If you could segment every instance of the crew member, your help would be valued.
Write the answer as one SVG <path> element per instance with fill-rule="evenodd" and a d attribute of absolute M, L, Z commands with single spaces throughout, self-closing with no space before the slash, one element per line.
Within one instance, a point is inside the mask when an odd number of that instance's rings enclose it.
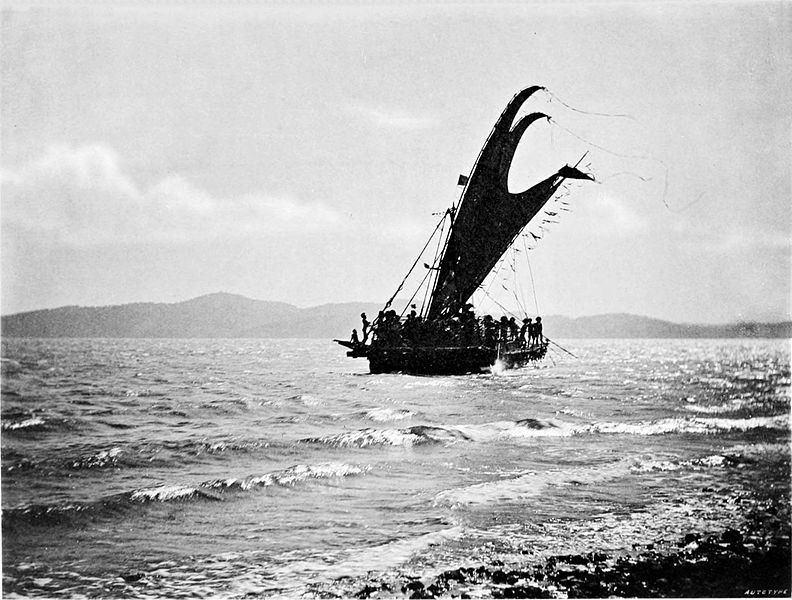
<path fill-rule="evenodd" d="M 360 314 L 362 321 L 362 327 L 363 343 L 365 343 L 368 337 L 370 329 L 370 323 L 367 319 L 365 312 Z"/>
<path fill-rule="evenodd" d="M 510 341 L 516 341 L 518 336 L 519 327 L 516 323 L 516 319 L 512 316 L 508 321 L 509 337 Z"/>
<path fill-rule="evenodd" d="M 528 340 L 526 338 L 526 334 L 529 333 L 532 328 L 532 319 L 528 318 L 523 318 L 523 324 L 520 329 L 519 336 L 521 346 L 525 346 Z"/>

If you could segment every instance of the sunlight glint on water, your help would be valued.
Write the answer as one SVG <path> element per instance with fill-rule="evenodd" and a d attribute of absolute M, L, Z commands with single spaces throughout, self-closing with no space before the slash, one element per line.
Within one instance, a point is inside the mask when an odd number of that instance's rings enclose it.
<path fill-rule="evenodd" d="M 635 340 L 562 342 L 581 359 L 562 355 L 522 370 L 463 377 L 417 377 L 394 374 L 368 375 L 365 361 L 353 361 L 325 340 L 3 340 L 2 444 L 4 593 L 46 597 L 92 595 L 139 597 L 186 594 L 290 596 L 330 585 L 337 577 L 359 577 L 370 571 L 421 573 L 478 561 L 523 561 L 544 553 L 611 548 L 723 526 L 731 517 L 724 494 L 751 484 L 752 466 L 789 451 L 789 355 L 786 341 Z"/>

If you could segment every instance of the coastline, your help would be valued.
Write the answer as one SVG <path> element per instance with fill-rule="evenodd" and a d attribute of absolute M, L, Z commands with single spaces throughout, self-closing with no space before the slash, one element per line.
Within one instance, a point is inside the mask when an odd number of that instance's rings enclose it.
<path fill-rule="evenodd" d="M 788 477 L 790 462 L 787 456 L 759 467 L 752 477 L 755 484 L 752 489 L 732 492 L 724 501 L 739 508 L 739 523 L 724 526 L 716 532 L 691 531 L 679 538 L 645 540 L 619 552 L 601 551 L 595 548 L 572 554 L 551 554 L 545 558 L 528 558 L 524 564 L 506 564 L 497 560 L 448 568 L 426 577 L 407 573 L 372 574 L 356 581 L 339 579 L 335 588 L 317 590 L 317 597 L 326 598 L 348 597 L 365 598 L 522 598 L 695 597 L 735 598 L 750 597 L 789 597 L 792 587 L 790 491 Z M 759 465 L 743 464 L 736 467 L 755 467 Z M 521 551 L 527 555 L 532 553 L 528 547 Z M 705 487 L 704 494 L 716 491 Z"/>

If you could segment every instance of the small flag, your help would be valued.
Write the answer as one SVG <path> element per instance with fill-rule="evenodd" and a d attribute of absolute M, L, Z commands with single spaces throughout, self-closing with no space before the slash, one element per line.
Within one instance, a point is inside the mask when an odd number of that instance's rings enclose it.
<path fill-rule="evenodd" d="M 464 186 L 468 183 L 469 179 L 467 176 L 463 175 L 460 174 L 459 176 L 457 185 L 460 186 Z"/>

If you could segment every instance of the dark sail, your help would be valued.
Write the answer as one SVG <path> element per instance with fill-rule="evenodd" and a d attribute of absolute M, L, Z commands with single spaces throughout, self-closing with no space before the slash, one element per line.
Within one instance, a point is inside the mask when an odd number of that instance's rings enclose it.
<path fill-rule="evenodd" d="M 543 113 L 532 113 L 522 118 L 512 127 L 514 119 L 523 103 L 534 93 L 543 88 L 536 86 L 526 89 L 515 95 L 501 115 L 483 148 L 471 174 L 455 217 L 441 262 L 427 317 L 432 320 L 442 316 L 455 314 L 470 298 L 522 230 L 554 194 L 566 178 L 593 179 L 574 167 L 564 166 L 556 173 L 525 191 L 511 194 L 508 189 L 508 174 L 514 154 L 522 136 L 529 126 L 540 118 L 550 118 Z"/>

